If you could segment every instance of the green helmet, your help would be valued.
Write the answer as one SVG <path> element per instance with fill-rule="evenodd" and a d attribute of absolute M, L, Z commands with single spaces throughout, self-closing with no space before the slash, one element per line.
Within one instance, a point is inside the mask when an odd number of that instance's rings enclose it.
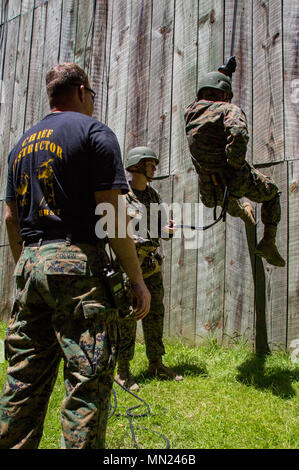
<path fill-rule="evenodd" d="M 226 75 L 220 72 L 216 71 L 212 72 L 210 72 L 203 76 L 202 78 L 199 82 L 199 86 L 197 95 L 199 98 L 200 91 L 205 88 L 213 88 L 221 90 L 227 93 L 228 98 L 230 99 L 233 97 L 232 86 L 230 78 Z"/>
<path fill-rule="evenodd" d="M 141 147 L 136 147 L 130 150 L 129 151 L 126 158 L 125 165 L 125 169 L 127 170 L 132 166 L 137 165 L 141 160 L 148 159 L 154 159 L 157 163 L 158 165 L 159 161 L 159 157 L 156 154 L 151 148 L 147 147 L 139 146 Z"/>

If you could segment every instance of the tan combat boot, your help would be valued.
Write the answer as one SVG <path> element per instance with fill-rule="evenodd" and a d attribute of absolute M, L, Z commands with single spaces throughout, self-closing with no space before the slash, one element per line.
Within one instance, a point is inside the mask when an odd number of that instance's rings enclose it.
<path fill-rule="evenodd" d="M 135 392 L 139 391 L 139 387 L 130 371 L 130 366 L 129 362 L 119 362 L 118 365 L 117 373 L 115 377 L 115 380 L 121 385 L 127 389 L 133 392 L 135 391 Z"/>
<path fill-rule="evenodd" d="M 265 225 L 264 231 L 264 235 L 262 239 L 258 244 L 254 252 L 257 255 L 264 258 L 270 264 L 275 266 L 284 267 L 285 265 L 285 261 L 279 253 L 275 243 L 276 234 L 277 230 L 277 226 L 273 225 Z"/>
<path fill-rule="evenodd" d="M 160 357 L 159 359 L 154 361 L 150 361 L 148 370 L 150 374 L 156 376 L 160 379 L 165 380 L 172 380 L 179 381 L 183 380 L 183 377 L 177 374 L 165 366 L 163 365 L 162 360 Z"/>
<path fill-rule="evenodd" d="M 244 210 L 243 215 L 240 216 L 240 218 L 244 221 L 245 225 L 250 226 L 255 226 L 256 224 L 256 222 L 253 213 L 253 209 L 252 205 L 248 202 L 244 202 L 246 203 L 243 203 L 243 208 Z"/>

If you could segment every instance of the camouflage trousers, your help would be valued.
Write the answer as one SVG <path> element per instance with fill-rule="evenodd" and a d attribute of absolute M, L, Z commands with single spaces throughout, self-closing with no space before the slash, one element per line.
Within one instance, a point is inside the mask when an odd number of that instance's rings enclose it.
<path fill-rule="evenodd" d="M 150 361 L 154 361 L 164 355 L 165 351 L 162 338 L 163 338 L 164 310 L 163 300 L 164 294 L 163 281 L 161 272 L 158 272 L 145 279 L 145 283 L 151 294 L 151 307 L 147 316 L 142 321 L 142 325 L 147 357 Z M 124 362 L 131 361 L 134 356 L 136 335 L 137 323 L 135 318 L 131 316 L 119 319 L 120 343 L 118 360 Z"/>
<path fill-rule="evenodd" d="M 244 197 L 254 202 L 262 203 L 261 212 L 261 219 L 264 224 L 278 224 L 281 218 L 280 193 L 278 188 L 272 178 L 264 175 L 247 163 L 245 168 L 241 170 L 232 170 L 229 176 L 229 198 L 228 202 L 227 213 L 234 217 L 240 217 L 244 211 L 240 198 Z M 199 171 L 199 186 L 201 199 L 204 205 L 211 208 L 215 205 L 215 196 L 217 200 L 217 205 L 221 205 L 223 198 L 223 185 L 219 184 L 214 186 L 209 175 L 203 171 Z"/>
<path fill-rule="evenodd" d="M 0 401 L 0 449 L 35 449 L 39 446 L 49 399 L 55 383 L 61 358 L 64 360 L 65 395 L 61 408 L 62 448 L 73 449 L 97 449 L 104 448 L 107 422 L 118 344 L 118 312 L 111 309 L 103 285 L 98 276 L 102 259 L 93 245 L 70 245 L 54 243 L 37 247 L 28 247 L 24 248 L 15 270 L 16 282 L 16 296 L 8 326 L 5 343 L 6 357 L 8 361 L 7 378 Z"/>

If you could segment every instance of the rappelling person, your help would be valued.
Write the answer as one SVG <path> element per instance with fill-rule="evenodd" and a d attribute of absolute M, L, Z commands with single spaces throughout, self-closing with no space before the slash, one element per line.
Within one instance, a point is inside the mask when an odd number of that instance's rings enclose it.
<path fill-rule="evenodd" d="M 136 248 L 145 283 L 151 294 L 151 307 L 146 319 L 142 324 L 146 353 L 149 363 L 148 373 L 152 376 L 156 376 L 160 379 L 172 379 L 180 382 L 183 378 L 165 366 L 162 362 L 162 357 L 165 353 L 163 338 L 164 308 L 163 301 L 164 294 L 163 281 L 161 270 L 162 258 L 157 252 L 160 245 L 160 239 L 169 240 L 173 234 L 173 221 L 169 221 L 169 225 L 161 227 L 161 217 L 159 227 L 157 231 L 159 238 L 153 238 L 150 233 L 150 207 L 151 203 L 161 204 L 161 199 L 157 191 L 148 185 L 154 178 L 156 167 L 159 163 L 159 158 L 150 147 L 135 147 L 129 151 L 126 158 L 125 169 L 130 173 L 131 179 L 129 183 L 131 191 L 127 196 L 128 215 L 133 218 L 145 207 L 146 212 L 147 238 L 136 237 Z M 130 362 L 134 356 L 137 323 L 134 317 L 129 315 L 125 316 L 123 311 L 119 322 L 120 332 L 120 345 L 116 378 L 119 383 L 132 391 L 138 391 L 139 387 L 130 371 Z"/>
<path fill-rule="evenodd" d="M 240 217 L 248 227 L 256 225 L 252 206 L 249 202 L 241 203 L 240 198 L 245 197 L 250 200 L 262 204 L 261 211 L 261 219 L 264 225 L 264 235 L 255 250 L 255 254 L 264 258 L 270 265 L 285 267 L 285 262 L 279 253 L 275 243 L 277 227 L 281 217 L 280 192 L 273 179 L 261 173 L 246 161 L 246 151 L 249 138 L 245 113 L 237 106 L 230 102 L 233 96 L 231 80 L 232 70 L 222 65 L 219 70 L 208 73 L 200 80 L 196 98 L 187 108 L 185 114 L 185 126 L 188 143 L 193 163 L 199 176 L 199 184 L 201 200 L 206 207 L 215 207 L 223 203 L 224 188 L 229 187 L 229 194 L 227 204 L 227 213 L 234 217 Z"/>

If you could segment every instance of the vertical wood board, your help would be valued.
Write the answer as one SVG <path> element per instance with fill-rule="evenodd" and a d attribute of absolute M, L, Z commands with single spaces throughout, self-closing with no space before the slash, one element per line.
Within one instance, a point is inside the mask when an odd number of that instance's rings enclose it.
<path fill-rule="evenodd" d="M 75 62 L 87 72 L 90 70 L 91 64 L 93 30 L 95 18 L 95 11 L 94 4 L 93 0 L 79 0 L 78 8 L 77 23 L 76 39 L 75 48 Z"/>
<path fill-rule="evenodd" d="M 130 49 L 131 12 L 131 2 L 128 3 L 126 0 L 120 0 L 113 3 L 113 13 L 111 51 L 111 57 L 109 75 L 109 90 L 107 116 L 107 123 L 116 134 L 119 142 L 123 157 L 125 157 L 125 146 L 126 124 L 128 86 L 128 72 Z"/>
<path fill-rule="evenodd" d="M 132 0 L 132 24 L 130 41 L 131 45 L 129 62 L 128 89 L 127 123 L 126 132 L 126 143 L 125 145 L 126 151 L 133 147 L 141 145 L 146 145 L 148 134 L 149 80 L 150 69 L 152 10 L 152 0 L 142 1 Z"/>
<path fill-rule="evenodd" d="M 298 39 L 299 23 L 299 4 L 298 0 L 284 0 L 283 5 L 283 43 L 284 65 L 284 100 L 285 144 L 285 158 L 288 160 L 299 159 L 299 74 L 299 43 Z"/>
<path fill-rule="evenodd" d="M 299 219 L 298 215 L 299 211 L 299 161 L 297 160 L 288 163 L 289 170 L 288 173 L 289 214 L 289 252 L 288 301 L 288 347 L 293 340 L 299 339 L 299 312 L 298 308 L 299 302 L 299 256 L 298 243 L 299 223 Z"/>
<path fill-rule="evenodd" d="M 147 144 L 155 150 L 159 156 L 160 160 L 156 175 L 168 175 L 169 173 L 171 117 L 172 95 L 173 51 L 174 19 L 174 0 L 167 0 L 163 2 L 159 0 L 153 0 L 153 10 L 150 73 L 149 94 L 149 120 Z"/>
<path fill-rule="evenodd" d="M 281 0 L 253 0 L 253 100 L 253 163 L 266 163 L 284 160 L 283 105 L 282 101 L 283 91 L 282 52 L 282 27 Z"/>
<path fill-rule="evenodd" d="M 254 322 L 254 266 L 252 266 L 246 229 L 243 221 L 228 215 L 226 222 L 226 251 L 224 317 L 224 342 L 226 343 L 236 336 L 243 335 L 251 341 L 254 334 L 253 328 Z M 232 79 L 232 83 L 234 96 L 232 101 L 246 113 L 249 135 L 252 136 L 252 81 L 251 77 L 252 63 L 252 3 L 245 0 L 238 1 L 229 0 L 225 1 L 225 14 L 224 18 L 225 30 L 224 54 L 227 59 L 233 53 L 237 61 L 237 67 Z M 246 157 L 247 161 L 252 162 L 252 140 L 250 137 Z M 235 28 L 233 32 L 235 8 L 237 5 Z M 234 47 L 231 51 L 234 33 Z"/>
<path fill-rule="evenodd" d="M 49 105 L 45 84 L 46 75 L 51 68 L 59 62 L 60 46 L 61 23 L 62 11 L 62 0 L 49 0 L 46 5 L 47 5 L 46 25 L 44 41 L 43 68 L 42 79 L 42 83 L 39 114 L 42 118 L 50 112 Z"/>
<path fill-rule="evenodd" d="M 96 2 L 96 6 L 94 20 L 92 46 L 91 69 L 90 78 L 92 87 L 97 94 L 95 102 L 94 112 L 94 116 L 102 122 L 106 122 L 107 110 L 107 99 L 109 80 L 109 61 L 112 20 L 112 16 L 114 1 L 108 0 L 103 0 Z"/>
<path fill-rule="evenodd" d="M 43 40 L 45 33 L 46 15 L 47 9 L 46 4 L 43 4 L 34 10 L 34 18 L 32 34 L 30 59 L 28 84 L 26 113 L 25 120 L 25 131 L 34 124 L 39 121 L 42 116 L 40 116 L 40 99 L 42 91 L 45 87 L 45 82 L 42 81 L 43 77 L 43 70 L 42 66 L 43 62 L 44 46 L 44 42 Z"/>
<path fill-rule="evenodd" d="M 287 274 L 288 248 L 288 235 L 287 231 L 288 221 L 288 214 L 287 205 L 288 199 L 287 176 L 287 164 L 283 163 L 271 168 L 265 168 L 262 170 L 263 174 L 272 177 L 281 191 L 280 201 L 281 207 L 281 220 L 278 226 L 276 241 L 277 248 L 281 255 L 286 261 L 286 267 L 276 267 L 269 264 L 263 260 L 265 283 L 265 301 L 266 299 L 265 309 L 268 339 L 268 342 L 271 349 L 282 346 L 286 347 L 287 303 L 287 288 L 288 279 Z M 264 227 L 261 221 L 261 204 L 257 204 L 257 219 L 259 222 L 257 226 L 257 242 L 259 242 L 263 235 L 263 231 Z M 257 274 L 256 283 L 260 282 Z"/>
<path fill-rule="evenodd" d="M 75 54 L 75 47 L 77 26 L 78 6 L 78 0 L 63 0 L 62 8 L 61 29 L 60 45 L 59 54 L 59 63 L 68 62 L 74 62 Z M 90 3 L 90 0 L 87 1 Z"/>
<path fill-rule="evenodd" d="M 4 103 L 1 103 L 0 138 L 0 185 L 1 191 L 0 214 L 0 245 L 7 245 L 7 240 L 5 222 L 5 205 L 4 201 L 6 190 L 7 168 L 7 161 L 10 143 L 10 133 L 12 113 L 15 74 L 16 68 L 17 51 L 20 17 L 10 21 L 7 25 L 7 41 L 5 51 L 5 64 L 3 73 L 4 91 Z M 1 318 L 7 319 L 10 310 L 11 300 L 11 285 L 12 275 L 11 270 L 12 262 L 9 247 L 4 246 L 0 248 L 0 296 Z"/>
<path fill-rule="evenodd" d="M 204 232 L 202 245 L 198 251 L 197 278 L 197 301 L 196 324 L 196 343 L 200 343 L 206 336 L 215 336 L 218 340 L 222 339 L 224 320 L 225 259 L 225 224 L 221 222 L 220 223 Z M 197 39 L 198 45 L 198 79 L 208 72 L 216 70 L 223 63 L 224 57 L 224 3 L 216 0 L 210 0 L 203 2 L 199 1 L 198 30 L 198 35 Z M 213 221 L 213 209 L 203 207 L 203 226 Z M 219 206 L 217 214 L 220 210 Z"/>
<path fill-rule="evenodd" d="M 175 9 L 173 73 L 171 137 L 170 173 L 175 174 L 179 172 L 187 171 L 192 165 L 188 149 L 184 125 L 184 113 L 186 108 L 195 97 L 196 93 L 197 71 L 197 36 L 198 0 L 191 0 L 187 2 L 175 2 Z"/>

